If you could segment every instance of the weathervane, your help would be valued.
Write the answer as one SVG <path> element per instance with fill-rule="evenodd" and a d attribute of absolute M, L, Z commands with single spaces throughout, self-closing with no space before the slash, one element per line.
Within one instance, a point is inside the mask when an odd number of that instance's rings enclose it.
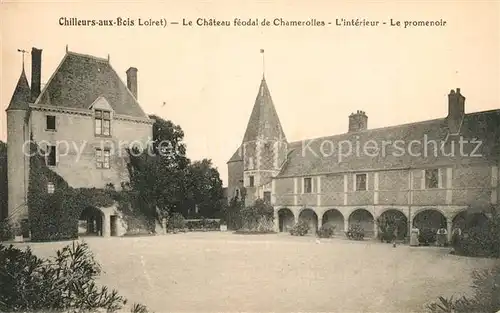
<path fill-rule="evenodd" d="M 27 53 L 29 52 L 23 49 L 17 49 L 18 52 L 22 53 L 22 67 L 24 70 L 24 57 L 25 53 Z"/>

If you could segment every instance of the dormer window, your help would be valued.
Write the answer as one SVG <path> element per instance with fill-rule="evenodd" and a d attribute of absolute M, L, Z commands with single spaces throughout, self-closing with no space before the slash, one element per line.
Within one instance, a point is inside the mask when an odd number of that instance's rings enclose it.
<path fill-rule="evenodd" d="M 110 111 L 100 110 L 95 110 L 95 135 L 104 136 L 110 136 L 111 120 L 111 115 Z"/>

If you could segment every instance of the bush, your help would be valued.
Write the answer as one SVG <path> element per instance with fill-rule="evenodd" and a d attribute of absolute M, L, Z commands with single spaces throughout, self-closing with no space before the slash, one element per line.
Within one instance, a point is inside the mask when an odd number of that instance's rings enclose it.
<path fill-rule="evenodd" d="M 310 229 L 309 224 L 304 221 L 300 220 L 290 229 L 290 234 L 294 236 L 302 236 L 306 235 L 309 231 Z"/>
<path fill-rule="evenodd" d="M 500 257 L 500 239 L 499 234 L 494 231 L 490 225 L 479 227 L 474 227 L 468 230 L 466 230 L 462 236 L 455 239 L 454 246 L 454 250 L 456 254 L 460 255 L 478 257 Z"/>
<path fill-rule="evenodd" d="M 498 312 L 500 309 L 500 266 L 498 265 L 491 269 L 478 271 L 474 271 L 472 275 L 474 295 L 472 297 L 468 298 L 464 296 L 458 299 L 439 297 L 438 301 L 430 303 L 426 308 L 432 313 L 489 313 Z"/>
<path fill-rule="evenodd" d="M 273 219 L 274 221 L 274 211 L 273 207 L 265 202 L 261 199 L 257 199 L 253 205 L 248 207 L 242 208 L 240 211 L 242 225 L 239 230 L 246 232 L 272 232 L 274 228 Z"/>
<path fill-rule="evenodd" d="M 7 219 L 5 219 L 0 221 L 0 242 L 4 241 L 8 241 L 14 239 L 15 233 L 14 235 L 14 230 L 9 220 Z"/>
<path fill-rule="evenodd" d="M 186 227 L 191 231 L 216 231 L 220 230 L 220 222 L 216 220 L 211 220 L 203 218 L 204 219 L 191 220 L 187 220 L 186 223 Z"/>
<path fill-rule="evenodd" d="M 431 228 L 422 228 L 420 231 L 419 238 L 418 236 L 419 243 L 420 245 L 427 246 L 436 242 L 436 230 Z"/>
<path fill-rule="evenodd" d="M 347 235 L 347 238 L 353 240 L 363 240 L 365 235 L 364 230 L 359 224 L 352 224 L 354 225 L 350 225 L 346 235 Z"/>
<path fill-rule="evenodd" d="M 96 277 L 102 272 L 99 264 L 95 261 L 91 252 L 86 244 L 73 243 L 73 246 L 67 246 L 58 251 L 54 259 L 42 259 L 32 254 L 29 248 L 24 251 L 11 246 L 7 247 L 0 244 L 0 296 L 0 311 L 5 312 L 21 311 L 26 312 L 42 312 L 53 311 L 76 312 L 90 312 L 100 308 L 110 312 L 116 312 L 123 309 L 128 301 L 119 295 L 116 290 L 109 291 L 107 287 L 98 287 L 95 282 Z M 135 305 L 133 309 L 143 309 L 135 312 L 148 312 L 143 305 Z"/>
<path fill-rule="evenodd" d="M 186 227 L 186 223 L 184 218 L 182 214 L 176 212 L 172 214 L 172 215 L 168 220 L 167 224 L 167 228 L 170 230 L 178 230 L 183 229 Z"/>
<path fill-rule="evenodd" d="M 317 233 L 318 237 L 323 238 L 330 238 L 334 236 L 335 232 L 336 226 L 331 224 L 324 224 L 319 230 Z"/>

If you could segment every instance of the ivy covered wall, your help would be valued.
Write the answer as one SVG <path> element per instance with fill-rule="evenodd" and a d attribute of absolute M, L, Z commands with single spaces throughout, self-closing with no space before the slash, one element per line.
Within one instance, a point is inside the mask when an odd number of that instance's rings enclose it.
<path fill-rule="evenodd" d="M 36 144 L 32 142 L 31 147 L 30 167 L 28 195 L 28 211 L 31 236 L 31 241 L 43 241 L 66 240 L 78 238 L 78 220 L 83 210 L 88 206 L 97 207 L 108 207 L 114 204 L 117 195 L 115 191 L 106 189 L 86 188 L 73 188 L 59 175 L 46 166 L 45 159 L 41 153 L 37 153 L 38 149 Z M 49 183 L 54 184 L 54 192 L 50 194 L 48 190 Z"/>

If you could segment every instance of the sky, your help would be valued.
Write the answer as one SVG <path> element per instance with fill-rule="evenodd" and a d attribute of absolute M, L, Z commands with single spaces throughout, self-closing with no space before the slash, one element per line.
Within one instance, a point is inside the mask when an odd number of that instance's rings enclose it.
<path fill-rule="evenodd" d="M 48 80 L 65 54 L 66 44 L 71 51 L 107 58 L 109 53 L 111 64 L 125 82 L 125 71 L 132 66 L 138 68 L 138 100 L 147 114 L 156 114 L 181 126 L 185 133 L 188 157 L 194 160 L 210 158 L 219 171 L 226 186 L 227 182 L 227 161 L 240 145 L 258 90 L 263 71 L 288 141 L 294 141 L 347 132 L 349 113 L 362 109 L 368 116 L 368 128 L 376 128 L 443 117 L 447 115 L 447 95 L 450 90 L 458 87 L 466 98 L 466 112 L 499 109 L 500 103 L 500 1 L 304 1 L 233 1 L 131 1 L 83 2 L 4 1 L 0 4 L 1 56 L 0 102 L 0 140 L 6 140 L 6 117 L 5 113 L 21 71 L 21 55 L 16 49 L 31 50 L 31 46 L 42 49 L 42 84 Z M 198 18 L 225 20 L 273 19 L 326 21 L 326 26 L 295 27 L 277 26 L 215 27 L 183 26 L 183 20 L 196 22 Z M 87 19 L 114 19 L 118 18 L 145 19 L 176 21 L 181 24 L 162 27 L 77 27 L 59 26 L 60 17 Z M 336 20 L 344 18 L 387 22 L 377 27 L 336 27 Z M 424 21 L 444 20 L 447 25 L 440 27 L 404 27 L 404 21 Z M 26 73 L 30 81 L 31 57 L 26 57 Z M 402 22 L 402 27 L 390 26 L 392 20 Z M 259 49 L 264 49 L 264 63 Z"/>

